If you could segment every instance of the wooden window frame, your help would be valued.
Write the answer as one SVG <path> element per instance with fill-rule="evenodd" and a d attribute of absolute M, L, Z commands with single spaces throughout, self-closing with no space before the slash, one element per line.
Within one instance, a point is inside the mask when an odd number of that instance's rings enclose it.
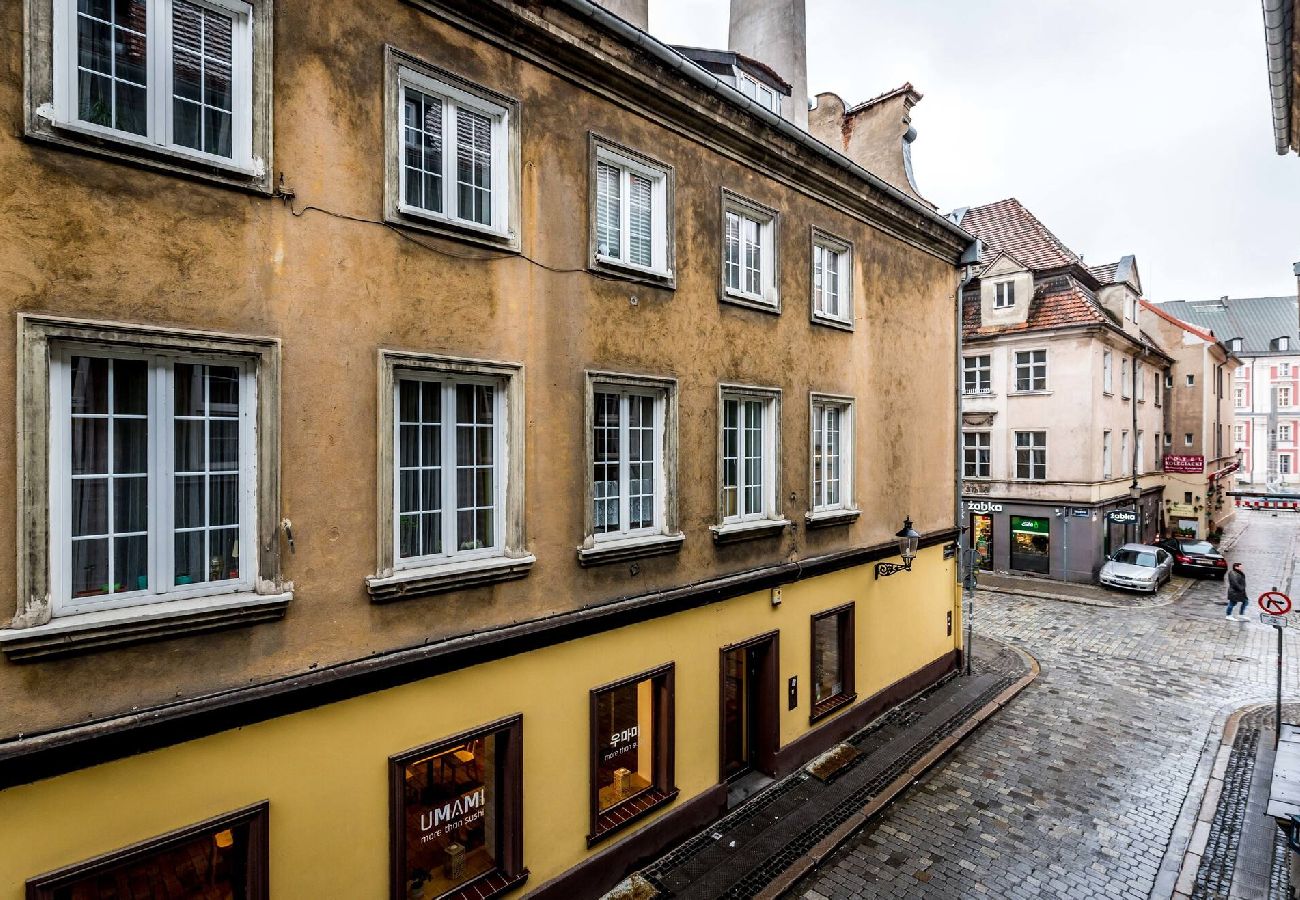
<path fill-rule="evenodd" d="M 675 779 L 675 662 L 663 665 L 598 686 L 589 691 L 589 782 L 590 832 L 586 838 L 588 849 L 673 802 L 678 795 Z M 654 744 L 651 763 L 653 778 L 651 786 L 640 793 L 602 812 L 599 807 L 599 787 L 597 781 L 597 701 L 599 696 L 613 690 L 647 680 L 652 680 Z"/>
<path fill-rule="evenodd" d="M 964 396 L 991 396 L 993 392 L 992 387 L 992 355 L 986 353 L 972 355 L 963 357 L 962 384 L 962 392 Z M 975 390 L 968 390 L 966 384 L 966 375 L 974 374 L 975 380 Z"/>
<path fill-rule="evenodd" d="M 811 706 L 809 721 L 812 724 L 855 702 L 857 695 L 855 689 L 856 657 L 856 629 L 855 602 L 850 602 L 811 615 L 809 642 L 810 661 L 809 698 Z M 819 701 L 814 700 L 817 681 L 816 636 L 816 626 L 819 621 L 832 617 L 841 619 L 838 637 L 842 688 L 839 694 Z"/>
<path fill-rule="evenodd" d="M 405 900 L 405 844 L 403 832 L 405 825 L 405 767 L 411 762 L 478 738 L 505 736 L 505 754 L 497 754 L 502 768 L 502 786 L 499 792 L 497 814 L 502 848 L 495 868 L 450 891 L 428 900 L 485 900 L 513 889 L 526 881 L 530 874 L 523 864 L 523 715 L 516 714 L 411 749 L 389 757 L 390 816 L 389 821 L 390 854 L 389 893 L 391 900 Z M 485 893 L 473 887 L 497 875 L 497 884 Z"/>
<path fill-rule="evenodd" d="M 59 890 L 117 868 L 140 861 L 208 834 L 244 825 L 249 826 L 248 875 L 248 900 L 267 900 L 270 896 L 269 865 L 269 802 L 261 802 L 193 824 L 28 880 L 26 884 L 26 900 L 53 900 Z"/>

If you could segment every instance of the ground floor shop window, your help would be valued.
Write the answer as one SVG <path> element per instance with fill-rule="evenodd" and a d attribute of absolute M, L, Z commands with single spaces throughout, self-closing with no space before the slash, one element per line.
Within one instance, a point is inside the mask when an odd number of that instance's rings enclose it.
<path fill-rule="evenodd" d="M 813 615 L 812 621 L 812 707 L 811 720 L 815 721 L 854 700 L 854 608 L 852 603 Z"/>
<path fill-rule="evenodd" d="M 116 900 L 130 898 L 201 898 L 215 900 L 264 900 L 269 896 L 267 804 L 262 803 L 33 879 L 27 883 L 27 897 L 33 900 Z"/>
<path fill-rule="evenodd" d="M 1049 519 L 1015 516 L 1010 516 L 1011 541 L 1010 556 L 1010 569 L 1045 574 L 1049 574 L 1050 536 Z"/>
<path fill-rule="evenodd" d="M 975 567 L 982 570 L 993 570 L 993 527 L 991 514 L 972 514 L 971 519 L 970 546 L 975 552 Z"/>
<path fill-rule="evenodd" d="M 592 778 L 592 832 L 588 839 L 590 845 L 673 799 L 676 794 L 673 777 L 673 666 L 670 664 L 596 689 L 591 692 Z"/>
<path fill-rule="evenodd" d="M 438 898 L 478 898 L 492 896 L 518 884 L 528 873 L 522 868 L 521 763 L 522 718 L 517 716 L 391 758 L 393 864 L 391 895 L 396 900 L 434 900 Z"/>

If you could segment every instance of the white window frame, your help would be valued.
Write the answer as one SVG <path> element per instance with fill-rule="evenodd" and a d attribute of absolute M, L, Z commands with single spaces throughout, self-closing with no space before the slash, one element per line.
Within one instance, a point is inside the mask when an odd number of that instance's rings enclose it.
<path fill-rule="evenodd" d="M 1290 454 L 1278 454 L 1278 468 L 1279 474 L 1284 475 L 1293 474 L 1291 470 L 1292 466 L 1291 464 L 1292 458 Z"/>
<path fill-rule="evenodd" d="M 257 581 L 256 523 L 257 455 L 255 419 L 257 402 L 255 378 L 246 359 L 173 352 L 147 352 L 90 345 L 64 344 L 51 353 L 50 380 L 50 580 L 53 617 L 252 590 Z M 71 595 L 71 456 L 70 361 L 73 356 L 145 361 L 148 365 L 149 399 L 147 409 L 148 433 L 148 589 L 77 598 Z M 168 367 L 183 364 L 230 366 L 239 369 L 239 509 L 240 577 L 183 586 L 174 585 L 175 552 L 174 547 L 174 381 Z"/>
<path fill-rule="evenodd" d="M 994 309 L 1006 309 L 1015 307 L 1015 280 L 1005 280 L 994 283 Z"/>
<path fill-rule="evenodd" d="M 253 160 L 253 51 L 252 26 L 254 13 L 252 5 L 238 0 L 187 0 L 195 5 L 232 17 L 232 56 L 231 75 L 232 111 L 231 157 L 225 157 L 178 145 L 172 139 L 173 111 L 173 75 L 172 0 L 149 0 L 147 8 L 146 41 L 148 52 L 146 135 L 138 135 L 78 119 L 78 29 L 76 0 L 53 0 L 53 115 L 55 124 L 63 129 L 185 159 L 248 176 L 263 174 Z"/>
<path fill-rule="evenodd" d="M 963 431 L 962 444 L 962 455 L 963 477 L 967 479 L 986 479 L 991 478 L 991 432 L 986 430 Z M 969 456 L 973 450 L 975 454 L 975 459 L 973 465 Z M 981 450 L 983 454 L 982 463 L 980 456 Z M 976 439 L 972 443 L 971 438 Z"/>
<path fill-rule="evenodd" d="M 1293 438 L 1292 431 L 1292 425 L 1289 423 L 1283 423 L 1278 425 L 1278 431 L 1277 440 L 1280 442 L 1291 442 Z"/>
<path fill-rule="evenodd" d="M 594 542 L 617 541 L 663 532 L 666 512 L 664 425 L 668 403 L 667 391 L 604 380 L 599 380 L 592 384 L 594 428 L 594 395 L 599 394 L 613 394 L 619 396 L 619 442 L 620 452 L 618 461 L 619 507 L 619 530 L 599 532 L 594 530 L 594 518 L 591 533 Z M 629 435 L 629 398 L 651 398 L 653 405 L 653 420 L 654 468 L 652 525 L 633 529 L 626 526 L 630 523 Z M 588 467 L 588 481 L 592 480 L 594 465 Z M 589 486 L 594 506 L 594 483 Z"/>
<path fill-rule="evenodd" d="M 1121 470 L 1121 474 L 1127 476 L 1132 474 L 1132 459 L 1129 450 L 1129 430 L 1122 430 L 1120 444 Z"/>
<path fill-rule="evenodd" d="M 590 137 L 592 163 L 590 169 L 590 228 L 591 260 L 594 268 L 620 270 L 648 276 L 657 281 L 671 281 L 674 275 L 673 266 L 673 168 L 592 133 Z M 600 252 L 598 227 L 599 167 L 602 163 L 618 169 L 620 182 L 619 214 L 620 218 L 620 258 Z M 630 177 L 634 173 L 651 181 L 651 264 L 647 266 L 630 261 Z"/>
<path fill-rule="evenodd" d="M 1111 350 L 1108 349 L 1103 351 L 1103 384 L 1102 389 L 1104 394 L 1109 395 L 1113 395 L 1113 355 Z"/>
<path fill-rule="evenodd" d="M 1291 408 L 1292 404 L 1291 387 L 1286 385 L 1279 385 L 1277 388 L 1277 409 Z"/>
<path fill-rule="evenodd" d="M 1278 373 L 1279 377 L 1290 377 L 1291 373 L 1290 368 L 1290 363 L 1286 362 L 1279 362 L 1278 367 Z"/>
<path fill-rule="evenodd" d="M 1034 349 L 1013 351 L 1013 393 L 1045 393 L 1048 389 L 1048 353 L 1044 347 Z M 1029 386 L 1023 389 L 1019 387 L 1021 370 L 1027 368 L 1029 375 L 1028 382 Z M 1037 379 L 1035 371 L 1040 366 L 1041 370 L 1042 387 L 1034 386 Z M 1042 354 L 1041 362 L 1036 360 L 1034 354 Z"/>
<path fill-rule="evenodd" d="M 1184 447 L 1190 447 L 1194 446 L 1194 433 L 1184 433 Z"/>
<path fill-rule="evenodd" d="M 1131 390 L 1129 378 L 1129 370 L 1130 362 L 1127 357 L 1121 357 L 1121 373 L 1120 377 L 1121 399 L 1131 399 Z"/>
<path fill-rule="evenodd" d="M 1014 469 L 1015 479 L 1021 481 L 1047 481 L 1047 431 L 1043 429 L 1027 429 L 1013 431 L 1013 439 Z M 1034 477 L 1034 452 L 1042 452 L 1042 477 Z M 1020 473 L 1020 455 L 1022 451 L 1027 453 L 1029 475 L 1022 477 Z M 1031 445 L 1021 446 L 1020 435 L 1031 435 Z M 1035 442 L 1033 435 L 1042 435 L 1041 445 Z"/>
<path fill-rule="evenodd" d="M 1195 375 L 1191 373 L 1186 375 L 1186 386 L 1191 387 L 1195 386 Z"/>
<path fill-rule="evenodd" d="M 1242 409 L 1246 408 L 1246 393 L 1244 385 L 1239 385 L 1234 387 L 1234 408 L 1238 409 Z"/>
<path fill-rule="evenodd" d="M 718 430 L 718 523 L 723 527 L 782 520 L 778 504 L 780 495 L 777 484 L 779 443 L 780 389 L 725 384 L 719 386 Z M 725 515 L 724 447 L 725 407 L 728 401 L 756 401 L 762 404 L 763 428 L 763 444 L 761 448 L 762 479 L 761 508 L 755 511 L 741 511 L 734 515 Z M 746 450 L 742 415 L 738 422 L 737 465 L 737 480 L 738 501 L 742 500 L 746 489 L 744 481 L 744 462 Z M 743 502 L 737 502 L 738 511 L 743 508 Z"/>
<path fill-rule="evenodd" d="M 777 211 L 724 188 L 722 192 L 720 240 L 720 288 L 723 301 L 777 313 L 781 311 L 778 274 L 779 256 L 777 245 L 779 238 L 779 215 Z M 759 271 L 760 291 L 754 294 L 740 287 L 732 288 L 727 285 L 727 217 L 730 213 L 740 217 L 742 234 L 739 242 L 740 269 L 743 274 L 744 243 L 743 234 L 745 219 L 757 224 L 760 249 L 759 258 Z"/>
<path fill-rule="evenodd" d="M 1140 362 L 1135 359 L 1134 364 L 1134 379 L 1136 383 L 1136 400 L 1141 403 L 1145 401 L 1145 386 L 1143 368 Z"/>
<path fill-rule="evenodd" d="M 813 514 L 849 511 L 857 511 L 853 493 L 855 405 L 852 397 L 813 392 L 810 396 L 809 464 L 810 468 L 810 506 Z M 817 494 L 817 462 L 815 452 L 818 433 L 822 432 L 822 446 L 825 447 L 825 412 L 829 409 L 839 410 L 839 500 L 834 503 L 823 502 L 824 497 Z M 829 456 L 823 451 L 821 486 L 824 494 L 831 463 Z"/>
<path fill-rule="evenodd" d="M 992 394 L 992 354 L 977 354 L 963 357 L 963 394 L 969 396 L 984 396 Z M 975 375 L 975 390 L 968 390 L 967 385 L 967 377 L 970 373 Z"/>
<path fill-rule="evenodd" d="M 750 99 L 779 116 L 781 112 L 782 95 L 778 90 L 755 78 L 737 67 L 737 90 Z M 766 92 L 771 96 L 772 100 L 771 104 L 764 103 L 760 96 L 760 92 Z"/>
<path fill-rule="evenodd" d="M 1102 453 L 1102 479 L 1108 479 L 1113 477 L 1112 448 L 1112 432 L 1109 430 L 1103 430 Z"/>
<path fill-rule="evenodd" d="M 854 278 L 854 248 L 852 242 L 817 227 L 811 227 L 810 274 L 811 319 L 814 323 L 829 325 L 847 330 L 853 330 L 855 323 L 855 314 L 853 288 Z M 819 255 L 833 254 L 835 258 L 838 312 L 832 313 L 825 309 L 825 290 L 819 290 L 818 275 Z"/>
<path fill-rule="evenodd" d="M 504 555 L 505 539 L 504 535 L 506 492 L 510 469 L 506 436 L 506 386 L 505 379 L 433 370 L 398 370 L 392 381 L 392 488 L 394 501 L 392 505 L 393 571 L 422 568 L 442 564 Z M 418 555 L 404 558 L 400 556 L 400 430 L 400 388 L 403 381 L 439 384 L 442 408 L 441 441 L 442 553 Z M 456 389 L 458 385 L 489 386 L 493 388 L 493 544 L 489 547 L 460 549 L 456 547 L 458 499 L 455 493 L 457 477 L 456 449 L 457 445 Z"/>
<path fill-rule="evenodd" d="M 1139 475 L 1143 474 L 1143 456 L 1145 447 L 1144 444 L 1144 431 L 1140 429 L 1136 432 L 1135 447 L 1135 458 L 1137 466 L 1135 474 Z"/>
<path fill-rule="evenodd" d="M 1233 352 L 1238 352 L 1242 350 L 1243 342 L 1241 338 L 1233 338 L 1228 341 L 1228 349 Z"/>

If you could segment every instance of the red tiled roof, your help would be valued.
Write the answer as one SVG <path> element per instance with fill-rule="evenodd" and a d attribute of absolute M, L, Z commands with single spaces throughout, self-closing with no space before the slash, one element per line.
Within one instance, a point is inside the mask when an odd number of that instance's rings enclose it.
<path fill-rule="evenodd" d="M 1148 301 L 1143 298 L 1138 298 L 1142 308 L 1152 312 L 1161 318 L 1210 343 L 1217 343 L 1218 339 L 1210 332 L 1205 331 L 1170 314 L 1159 308 L 1159 306 Z"/>
<path fill-rule="evenodd" d="M 1085 325 L 1113 324 L 1112 320 L 1094 299 L 1079 285 L 1071 281 L 1050 289 L 1044 286 L 1037 288 L 1031 303 L 1027 320 L 1021 324 L 981 326 L 979 293 L 967 294 L 963 299 L 963 337 L 982 336 Z"/>
<path fill-rule="evenodd" d="M 1082 263 L 1081 259 L 1072 251 L 1014 197 L 998 202 L 966 210 L 960 221 L 960 226 L 980 239 L 986 247 L 985 259 L 992 260 L 1000 252 L 1007 253 L 1031 269 L 1049 269 Z"/>

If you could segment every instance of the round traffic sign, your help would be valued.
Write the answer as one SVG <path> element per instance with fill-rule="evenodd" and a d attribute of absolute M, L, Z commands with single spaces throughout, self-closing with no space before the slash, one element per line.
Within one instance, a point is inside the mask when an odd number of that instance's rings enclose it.
<path fill-rule="evenodd" d="M 1260 595 L 1257 602 L 1259 606 L 1263 611 L 1272 615 L 1284 615 L 1291 610 L 1292 602 L 1287 595 L 1277 591 L 1269 591 Z"/>

